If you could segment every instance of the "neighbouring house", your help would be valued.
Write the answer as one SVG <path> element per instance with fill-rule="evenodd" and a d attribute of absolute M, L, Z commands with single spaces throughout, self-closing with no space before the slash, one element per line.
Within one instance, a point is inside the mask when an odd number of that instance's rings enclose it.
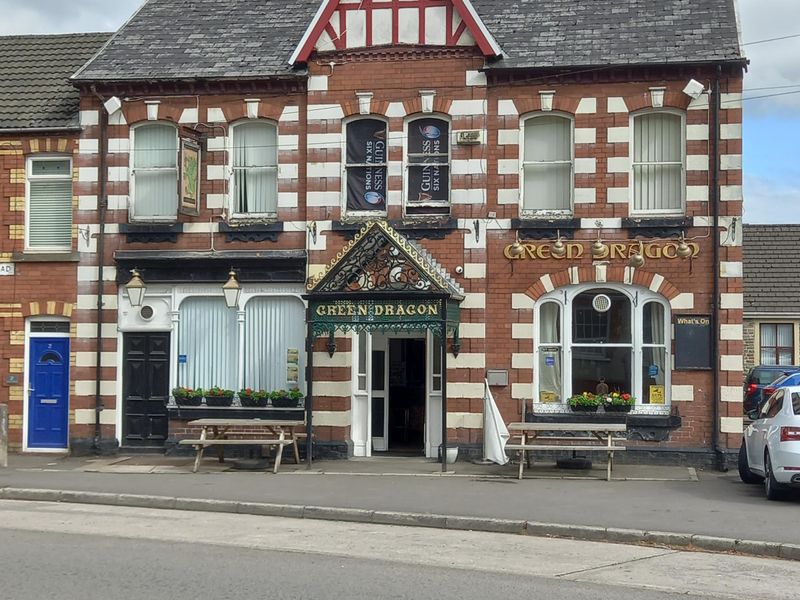
<path fill-rule="evenodd" d="M 800 365 L 800 281 L 797 275 L 797 269 L 800 262 L 800 225 L 778 224 L 774 225 L 744 225 L 744 366 L 745 372 L 755 365 Z"/>
<path fill-rule="evenodd" d="M 77 276 L 81 253 L 95 247 L 94 233 L 83 217 L 89 213 L 88 222 L 96 221 L 96 189 L 93 202 L 88 194 L 79 203 L 72 188 L 86 173 L 75 165 L 79 155 L 92 149 L 80 142 L 79 93 L 68 80 L 72 73 L 96 53 L 110 34 L 83 34 L 14 36 L 0 37 L 0 239 L 0 401 L 9 405 L 10 447 L 19 449 L 63 452 L 68 446 L 70 427 L 74 432 L 76 423 L 71 400 L 77 391 L 70 372 L 75 363 L 74 340 L 80 333 L 75 317 Z"/>
<path fill-rule="evenodd" d="M 320 455 L 366 456 L 393 450 L 435 457 L 443 435 L 467 451 L 480 448 L 486 378 L 505 421 L 569 419 L 568 398 L 603 386 L 635 396 L 627 460 L 722 462 L 741 440 L 742 320 L 742 55 L 734 0 L 637 0 L 524 2 L 476 0 L 263 0 L 197 1 L 149 0 L 71 80 L 80 91 L 81 134 L 75 191 L 79 204 L 97 208 L 87 222 L 91 241 L 77 274 L 75 390 L 70 399 L 78 424 L 70 432 L 73 448 L 102 443 L 167 450 L 192 431 L 186 422 L 197 416 L 277 410 L 175 406 L 173 388 L 300 389 Z"/>

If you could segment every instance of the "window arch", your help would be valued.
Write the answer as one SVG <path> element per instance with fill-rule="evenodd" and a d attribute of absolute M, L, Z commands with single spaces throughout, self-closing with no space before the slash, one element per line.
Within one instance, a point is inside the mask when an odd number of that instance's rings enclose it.
<path fill-rule="evenodd" d="M 132 160 L 131 178 L 132 216 L 138 219 L 161 220 L 173 220 L 177 217 L 178 203 L 178 134 L 175 125 L 160 122 L 135 125 L 131 131 L 132 140 L 131 144 Z"/>
<path fill-rule="evenodd" d="M 366 215 L 386 212 L 388 180 L 388 127 L 386 121 L 372 117 L 353 119 L 345 123 L 344 178 L 346 210 L 347 214 Z"/>
<path fill-rule="evenodd" d="M 548 112 L 529 115 L 522 120 L 520 176 L 522 211 L 526 213 L 547 212 L 571 213 L 573 207 L 574 181 L 574 166 L 573 119 L 566 115 Z"/>
<path fill-rule="evenodd" d="M 534 407 L 547 411 L 547 405 L 564 404 L 570 396 L 586 391 L 594 393 L 601 380 L 613 391 L 628 392 L 636 397 L 636 410 L 659 412 L 666 411 L 670 396 L 670 309 L 666 299 L 645 288 L 608 284 L 587 284 L 558 289 L 541 297 L 534 310 Z"/>
<path fill-rule="evenodd" d="M 424 214 L 448 214 L 450 210 L 450 122 L 442 116 L 433 115 L 411 117 L 406 123 L 405 156 L 405 213 L 409 215 Z"/>
<path fill-rule="evenodd" d="M 682 214 L 684 210 L 685 184 L 685 114 L 677 111 L 669 110 L 639 112 L 631 116 L 632 126 L 632 172 L 631 176 L 632 196 L 632 213 L 644 214 Z"/>
<path fill-rule="evenodd" d="M 231 125 L 231 178 L 230 182 L 231 200 L 231 208 L 233 216 L 273 216 L 277 215 L 278 181 L 278 139 L 277 126 L 271 122 L 260 120 L 248 120 Z"/>

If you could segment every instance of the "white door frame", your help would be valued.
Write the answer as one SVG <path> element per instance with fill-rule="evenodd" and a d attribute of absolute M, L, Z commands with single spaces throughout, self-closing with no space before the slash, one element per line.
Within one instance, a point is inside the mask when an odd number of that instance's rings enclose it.
<path fill-rule="evenodd" d="M 67 422 L 67 448 L 28 448 L 28 442 L 30 378 L 32 374 L 30 370 L 30 338 L 66 338 L 70 341 L 70 356 L 72 352 L 71 333 L 31 333 L 30 322 L 62 322 L 71 323 L 70 318 L 51 316 L 34 316 L 25 319 L 24 357 L 23 406 L 22 441 L 22 448 L 23 452 L 50 454 L 62 454 L 69 451 L 69 418 Z M 68 355 L 67 376 L 67 392 L 68 412 L 71 405 L 71 398 L 69 392 L 71 388 L 70 366 L 73 360 Z"/>

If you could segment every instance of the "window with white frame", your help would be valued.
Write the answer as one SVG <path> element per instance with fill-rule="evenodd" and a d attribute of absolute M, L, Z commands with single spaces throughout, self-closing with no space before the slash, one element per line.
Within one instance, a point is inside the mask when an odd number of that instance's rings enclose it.
<path fill-rule="evenodd" d="M 529 117 L 523 121 L 523 141 L 521 173 L 522 197 L 522 210 L 529 213 L 542 212 L 557 212 L 568 213 L 572 211 L 573 191 L 573 120 L 565 116 L 548 113 Z"/>
<path fill-rule="evenodd" d="M 30 250 L 49 251 L 70 251 L 72 244 L 73 207 L 72 163 L 70 158 L 54 156 L 29 157 L 27 164 L 26 248 Z"/>
<path fill-rule="evenodd" d="M 278 186 L 277 182 L 278 160 L 278 141 L 277 128 L 274 124 L 262 121 L 252 121 L 233 125 L 232 130 L 232 176 L 230 188 L 232 192 L 232 211 L 235 216 L 274 216 L 277 212 Z"/>
<path fill-rule="evenodd" d="M 659 111 L 633 115 L 632 165 L 633 213 L 670 214 L 683 213 L 685 179 L 685 134 L 684 115 L 675 112 Z"/>
<path fill-rule="evenodd" d="M 386 211 L 387 186 L 388 182 L 388 164 L 387 125 L 384 121 L 372 118 L 352 120 L 345 125 L 345 185 L 346 213 L 351 214 L 372 214 Z"/>
<path fill-rule="evenodd" d="M 407 126 L 406 153 L 406 195 L 405 211 L 407 215 L 421 214 L 448 214 L 450 209 L 450 123 L 444 119 L 433 117 L 425 117 L 408 121 Z"/>
<path fill-rule="evenodd" d="M 132 129 L 133 142 L 132 143 L 133 163 L 132 174 L 133 202 L 132 215 L 138 219 L 163 220 L 172 220 L 177 217 L 178 203 L 178 138 L 176 128 L 172 125 L 160 123 L 138 125 Z"/>
<path fill-rule="evenodd" d="M 609 285 L 609 287 L 575 286 L 552 292 L 542 297 L 535 310 L 535 404 L 565 403 L 570 396 L 586 392 L 594 393 L 602 381 L 610 390 L 633 395 L 639 408 L 664 406 L 669 403 L 670 368 L 669 305 L 657 294 L 643 289 L 631 290 Z"/>
<path fill-rule="evenodd" d="M 760 335 L 760 364 L 769 365 L 794 365 L 794 327 L 791 323 L 762 323 L 759 325 Z"/>

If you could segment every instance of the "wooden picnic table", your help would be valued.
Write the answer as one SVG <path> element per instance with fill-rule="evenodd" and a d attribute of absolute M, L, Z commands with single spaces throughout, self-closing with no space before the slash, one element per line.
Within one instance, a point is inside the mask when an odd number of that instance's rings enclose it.
<path fill-rule="evenodd" d="M 242 419 L 238 418 L 204 418 L 187 422 L 189 426 L 201 426 L 200 438 L 179 440 L 181 445 L 192 445 L 197 449 L 193 472 L 197 472 L 201 460 L 206 447 L 217 446 L 219 462 L 224 462 L 224 445 L 247 445 L 276 447 L 276 452 L 273 472 L 277 473 L 280 468 L 283 446 L 292 445 L 296 464 L 300 464 L 299 448 L 297 442 L 298 437 L 305 437 L 305 433 L 296 430 L 305 428 L 305 420 Z M 231 428 L 246 428 L 250 431 L 238 430 L 231 432 Z M 233 434 L 237 438 L 229 438 Z"/>
<path fill-rule="evenodd" d="M 506 449 L 519 451 L 519 471 L 518 478 L 522 479 L 524 464 L 530 465 L 530 452 L 539 450 L 606 451 L 608 456 L 607 471 L 607 481 L 611 479 L 614 452 L 625 451 L 626 447 L 618 443 L 623 440 L 613 434 L 627 432 L 627 425 L 622 423 L 525 422 L 521 423 L 510 423 L 507 427 L 512 438 L 519 438 L 519 443 L 508 443 Z M 566 432 L 585 433 L 587 436 L 540 435 L 546 433 L 562 434 Z"/>

